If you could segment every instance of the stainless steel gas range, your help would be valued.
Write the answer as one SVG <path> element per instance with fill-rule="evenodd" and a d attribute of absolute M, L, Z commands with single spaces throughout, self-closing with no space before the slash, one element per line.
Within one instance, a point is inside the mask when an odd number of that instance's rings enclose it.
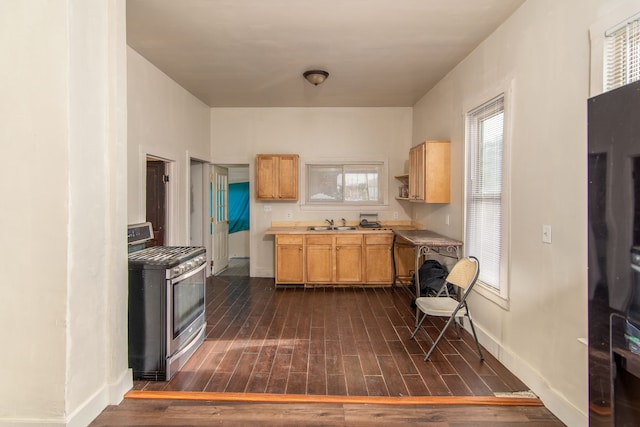
<path fill-rule="evenodd" d="M 169 380 L 182 367 L 204 340 L 206 327 L 205 312 L 205 268 L 206 260 L 205 249 L 200 247 L 166 246 L 143 247 L 154 236 L 150 222 L 128 226 L 129 253 L 128 257 L 129 271 L 129 364 L 133 371 L 133 379 L 157 380 Z"/>

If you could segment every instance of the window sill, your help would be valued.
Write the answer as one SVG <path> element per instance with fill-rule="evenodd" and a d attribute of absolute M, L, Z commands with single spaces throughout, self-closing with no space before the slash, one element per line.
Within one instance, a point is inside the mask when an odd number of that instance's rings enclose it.
<path fill-rule="evenodd" d="M 499 292 L 479 281 L 478 281 L 474 287 L 473 290 L 481 296 L 497 305 L 507 311 L 511 310 L 510 309 L 510 304 L 509 299 L 502 296 Z"/>

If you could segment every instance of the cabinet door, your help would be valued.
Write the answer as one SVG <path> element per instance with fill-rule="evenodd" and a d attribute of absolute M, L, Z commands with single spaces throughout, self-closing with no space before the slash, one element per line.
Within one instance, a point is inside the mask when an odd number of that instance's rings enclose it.
<path fill-rule="evenodd" d="M 391 284 L 393 281 L 392 252 L 392 235 L 365 235 L 365 279 L 366 283 L 375 284 Z"/>
<path fill-rule="evenodd" d="M 329 235 L 321 236 L 306 236 L 306 269 L 307 277 L 306 282 L 311 284 L 318 283 L 331 283 L 333 280 L 333 238 Z"/>
<path fill-rule="evenodd" d="M 409 189 L 411 201 L 431 203 L 450 203 L 450 145 L 449 141 L 435 141 L 426 141 L 410 149 L 409 157 Z"/>
<path fill-rule="evenodd" d="M 298 155 L 281 155 L 279 158 L 279 169 L 277 178 L 278 180 L 278 193 L 277 195 L 280 200 L 298 200 Z"/>
<path fill-rule="evenodd" d="M 276 243 L 276 276 L 275 280 L 276 284 L 281 283 L 291 283 L 300 284 L 304 283 L 304 274 L 303 251 L 302 241 L 298 244 Z"/>
<path fill-rule="evenodd" d="M 450 203 L 450 143 L 447 141 L 427 141 L 425 144 L 426 151 L 425 155 L 424 198 L 425 202 L 432 203 Z"/>
<path fill-rule="evenodd" d="M 358 283 L 362 282 L 362 246 L 348 245 L 336 246 L 336 274 L 335 281 L 338 283 Z"/>
<path fill-rule="evenodd" d="M 396 245 L 395 249 L 395 255 L 396 275 L 401 282 L 407 282 L 411 280 L 411 277 L 415 270 L 415 250 L 413 246 L 403 245 Z"/>
<path fill-rule="evenodd" d="M 257 155 L 256 160 L 256 196 L 257 200 L 270 200 L 276 198 L 277 179 L 278 159 L 276 155 Z"/>
<path fill-rule="evenodd" d="M 339 235 L 335 237 L 335 283 L 361 283 L 363 280 L 362 269 L 363 271 L 363 251 L 362 246 L 363 238 L 362 234 L 351 234 L 347 235 Z"/>
<path fill-rule="evenodd" d="M 410 193 L 409 198 L 413 201 L 425 201 L 425 183 L 424 179 L 425 173 L 425 160 L 426 148 L 424 143 L 410 148 L 409 159 L 409 191 Z"/>

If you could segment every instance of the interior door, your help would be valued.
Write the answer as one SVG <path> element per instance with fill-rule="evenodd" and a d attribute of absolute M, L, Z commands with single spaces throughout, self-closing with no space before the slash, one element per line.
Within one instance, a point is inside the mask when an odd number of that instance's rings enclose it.
<path fill-rule="evenodd" d="M 212 253 L 211 269 L 213 276 L 228 267 L 229 259 L 229 246 L 228 242 L 229 238 L 228 203 L 228 169 L 220 166 L 213 166 L 210 184 L 211 205 L 210 210 L 212 243 L 211 241 Z"/>

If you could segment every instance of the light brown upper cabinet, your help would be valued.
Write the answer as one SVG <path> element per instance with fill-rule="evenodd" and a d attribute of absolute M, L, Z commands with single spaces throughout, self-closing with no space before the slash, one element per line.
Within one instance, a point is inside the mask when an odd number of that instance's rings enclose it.
<path fill-rule="evenodd" d="M 296 154 L 258 154 L 256 158 L 256 200 L 272 200 L 293 201 L 298 200 L 298 160 L 299 156 Z"/>
<path fill-rule="evenodd" d="M 450 141 L 430 140 L 410 148 L 409 159 L 409 201 L 428 203 L 450 203 Z"/>

